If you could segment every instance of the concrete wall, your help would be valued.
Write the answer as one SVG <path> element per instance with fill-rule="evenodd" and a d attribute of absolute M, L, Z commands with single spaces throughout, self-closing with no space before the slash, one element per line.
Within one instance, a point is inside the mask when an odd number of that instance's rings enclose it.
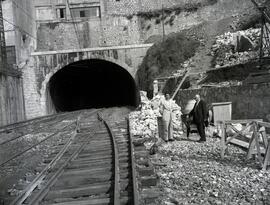
<path fill-rule="evenodd" d="M 3 21 L 4 25 L 5 33 L 6 45 L 9 46 L 14 46 L 15 44 L 15 30 L 14 26 L 10 24 L 6 21 Z M 2 2 L 3 18 L 11 22 L 14 22 L 13 10 L 13 6 L 11 1 L 4 1 Z"/>
<path fill-rule="evenodd" d="M 32 0 L 23 0 L 15 1 L 7 0 L 3 2 L 3 14 L 4 18 L 10 22 L 4 21 L 5 30 L 6 46 L 15 46 L 16 52 L 16 59 L 19 70 L 25 62 L 29 59 L 31 51 L 35 50 L 35 26 L 34 9 L 33 5 Z"/>
<path fill-rule="evenodd" d="M 0 126 L 1 126 L 13 123 L 24 120 L 25 118 L 24 102 L 23 93 L 22 79 L 17 77 L 5 75 L 1 73 L 0 76 L 0 100 L 1 104 L 0 109 Z"/>
<path fill-rule="evenodd" d="M 188 100 L 193 99 L 196 93 L 200 94 L 203 99 L 209 104 L 219 102 L 232 102 L 232 119 L 263 119 L 268 122 L 267 117 L 270 113 L 270 84 L 260 84 L 258 85 L 235 86 L 231 87 L 209 88 L 186 90 L 180 90 L 176 97 L 176 102 L 184 108 Z"/>
<path fill-rule="evenodd" d="M 35 20 L 32 14 L 34 10 L 32 4 L 32 0 L 25 0 L 15 1 L 8 0 L 1 2 L 3 5 L 3 13 L 5 30 L 6 46 L 15 46 L 16 58 L 17 65 L 12 65 L 8 61 L 9 66 L 7 66 L 6 70 L 0 73 L 0 118 L 0 126 L 21 121 L 25 119 L 24 97 L 23 88 L 23 81 L 21 77 L 21 73 L 17 70 L 21 70 L 27 63 L 30 58 L 30 54 L 33 49 L 34 51 L 35 39 L 34 34 L 35 24 Z"/>
<path fill-rule="evenodd" d="M 34 13 L 33 1 L 31 0 L 16 0 L 18 1 L 13 1 L 14 15 L 14 21 L 16 26 L 17 24 L 17 29 L 15 29 L 15 36 L 16 40 L 15 41 L 16 49 L 17 61 L 18 69 L 21 69 L 24 64 L 26 64 L 30 57 L 31 52 L 33 52 L 36 48 L 36 25 Z"/>

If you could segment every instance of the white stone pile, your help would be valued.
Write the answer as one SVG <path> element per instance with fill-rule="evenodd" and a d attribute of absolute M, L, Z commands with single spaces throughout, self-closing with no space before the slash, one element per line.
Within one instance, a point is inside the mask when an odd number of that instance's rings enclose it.
<path fill-rule="evenodd" d="M 216 41 L 214 45 L 212 46 L 211 50 L 211 54 L 212 56 L 216 56 L 216 68 L 231 66 L 247 62 L 258 57 L 259 52 L 258 52 L 260 37 L 260 29 L 247 29 L 249 30 L 238 31 L 233 33 L 229 32 L 226 33 L 222 35 L 216 37 Z M 242 46 L 243 46 L 247 47 L 247 50 L 245 50 L 240 52 L 239 53 L 237 49 Z M 247 42 L 245 45 L 238 40 L 242 38 Z M 247 44 L 249 44 L 248 48 L 247 45 Z"/>
<path fill-rule="evenodd" d="M 154 138 L 158 139 L 158 117 L 161 117 L 161 112 L 160 114 L 159 108 L 160 102 L 164 99 L 164 95 L 159 95 L 155 96 L 152 100 L 149 100 L 146 96 L 146 92 L 142 91 L 141 92 L 141 105 L 140 110 L 135 111 L 131 113 L 129 117 L 130 121 L 130 126 L 131 132 L 135 135 L 139 135 L 143 138 L 150 138 L 148 139 Z M 181 109 L 174 101 L 176 109 L 173 112 L 174 135 L 177 136 L 183 133 L 182 132 L 181 114 Z"/>

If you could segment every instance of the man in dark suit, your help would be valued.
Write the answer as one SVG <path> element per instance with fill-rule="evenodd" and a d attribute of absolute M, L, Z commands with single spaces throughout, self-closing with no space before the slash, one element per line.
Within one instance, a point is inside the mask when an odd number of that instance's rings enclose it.
<path fill-rule="evenodd" d="M 191 112 L 190 113 L 193 117 L 193 122 L 196 124 L 198 132 L 200 136 L 200 138 L 199 142 L 204 142 L 206 141 L 205 132 L 205 126 L 208 126 L 207 114 L 206 103 L 199 97 L 201 96 L 197 94 L 195 97 L 196 102 Z"/>

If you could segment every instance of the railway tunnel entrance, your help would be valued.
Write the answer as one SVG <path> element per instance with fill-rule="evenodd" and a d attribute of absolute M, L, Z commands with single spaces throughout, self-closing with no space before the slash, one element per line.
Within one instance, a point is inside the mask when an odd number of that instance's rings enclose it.
<path fill-rule="evenodd" d="M 51 114 L 52 110 L 58 112 L 73 111 L 83 109 L 123 106 L 128 106 L 137 107 L 140 101 L 139 91 L 133 78 L 127 70 L 116 64 L 108 61 L 95 59 L 85 60 L 70 64 L 55 73 L 50 79 L 48 83 L 47 96 L 49 95 L 49 104 L 47 101 L 47 112 Z"/>

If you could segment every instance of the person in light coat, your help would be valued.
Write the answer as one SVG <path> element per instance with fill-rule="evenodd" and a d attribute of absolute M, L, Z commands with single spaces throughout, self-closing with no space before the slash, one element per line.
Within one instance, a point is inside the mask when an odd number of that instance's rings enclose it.
<path fill-rule="evenodd" d="M 163 139 L 166 143 L 168 141 L 172 141 L 174 140 L 173 133 L 173 121 L 172 123 L 173 115 L 173 111 L 175 107 L 175 104 L 173 100 L 171 99 L 169 94 L 166 94 L 165 97 L 165 99 L 161 101 L 160 106 L 160 113 L 162 114 L 163 130 Z"/>

